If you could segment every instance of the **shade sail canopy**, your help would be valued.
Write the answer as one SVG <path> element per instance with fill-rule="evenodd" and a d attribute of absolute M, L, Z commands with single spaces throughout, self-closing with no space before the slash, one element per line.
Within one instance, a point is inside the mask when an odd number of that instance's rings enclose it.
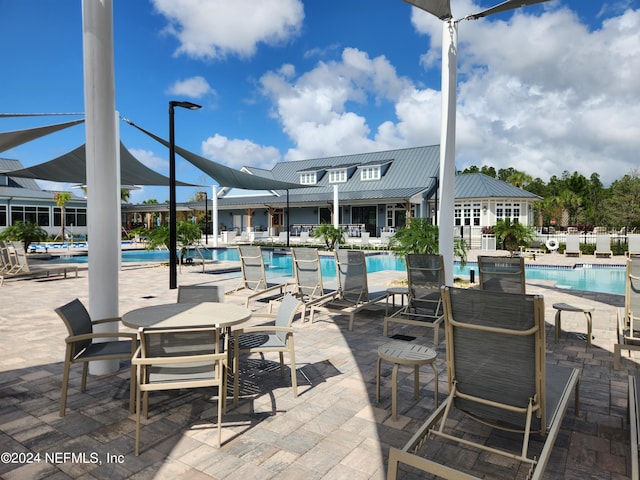
<path fill-rule="evenodd" d="M 69 183 L 86 184 L 86 146 L 82 145 L 74 150 L 47 162 L 27 168 L 5 172 L 3 173 L 8 176 L 45 180 Z M 169 185 L 169 178 L 162 175 L 145 166 L 130 153 L 121 142 L 120 147 L 120 157 L 121 185 Z M 195 184 L 176 182 L 177 186 L 195 186 Z"/>
<path fill-rule="evenodd" d="M 518 8 L 545 2 L 550 0 L 508 0 L 504 2 L 493 7 L 487 9 L 476 14 L 468 15 L 465 19 L 476 19 L 503 12 Z"/>
<path fill-rule="evenodd" d="M 452 15 L 450 5 L 450 0 L 404 0 L 408 3 L 416 7 L 426 11 L 432 14 L 442 20 L 447 20 L 452 18 Z"/>
<path fill-rule="evenodd" d="M 78 124 L 84 122 L 84 119 L 76 120 L 57 124 L 14 131 L 0 133 L 0 152 L 7 150 L 41 137 Z"/>
<path fill-rule="evenodd" d="M 305 188 L 307 186 L 295 183 L 285 182 L 266 177 L 243 172 L 207 159 L 178 146 L 175 146 L 175 152 L 215 180 L 222 187 L 236 188 L 248 190 L 285 190 Z M 169 142 L 161 138 L 142 128 L 130 121 L 125 119 L 126 122 L 148 135 L 155 140 L 169 148 Z"/>

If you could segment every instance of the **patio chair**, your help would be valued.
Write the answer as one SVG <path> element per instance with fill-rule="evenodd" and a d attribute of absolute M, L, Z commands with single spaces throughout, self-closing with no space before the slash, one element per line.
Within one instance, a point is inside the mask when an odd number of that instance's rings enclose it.
<path fill-rule="evenodd" d="M 568 257 L 571 256 L 575 256 L 580 257 L 581 255 L 579 235 L 569 234 L 566 238 L 566 245 L 564 255 Z"/>
<path fill-rule="evenodd" d="M 297 387 L 294 343 L 292 323 L 298 310 L 303 303 L 290 294 L 286 294 L 282 300 L 276 314 L 260 313 L 251 316 L 274 319 L 274 325 L 262 325 L 235 329 L 233 350 L 234 354 L 234 406 L 238 405 L 239 389 L 239 354 L 264 353 L 279 353 L 281 375 L 284 376 L 284 352 L 288 353 L 290 361 L 291 379 L 293 395 L 297 398 Z"/>
<path fill-rule="evenodd" d="M 478 256 L 477 260 L 479 275 L 479 288 L 482 290 L 511 293 L 526 293 L 525 272 L 524 257 Z"/>
<path fill-rule="evenodd" d="M 387 336 L 389 323 L 396 323 L 417 326 L 423 326 L 433 328 L 434 332 L 434 344 L 437 345 L 439 341 L 439 328 L 443 321 L 441 297 L 441 286 L 445 284 L 444 273 L 444 264 L 442 255 L 410 254 L 405 256 L 406 261 L 408 284 L 408 300 L 407 305 L 391 315 L 384 318 L 383 335 Z"/>
<path fill-rule="evenodd" d="M 625 278 L 625 298 L 624 307 L 617 308 L 617 342 L 614 346 L 614 369 L 620 369 L 621 350 L 628 350 L 630 355 L 632 350 L 640 352 L 640 259 L 631 258 L 627 260 Z"/>
<path fill-rule="evenodd" d="M 177 303 L 190 303 L 213 302 L 224 302 L 225 291 L 224 287 L 215 285 L 180 285 L 178 288 Z"/>
<path fill-rule="evenodd" d="M 613 256 L 613 253 L 611 249 L 611 239 L 609 234 L 597 234 L 596 237 L 596 248 L 594 254 L 595 258 L 603 256 L 609 258 Z"/>
<path fill-rule="evenodd" d="M 138 336 L 134 333 L 116 332 L 94 332 L 94 326 L 114 322 L 120 322 L 120 318 L 109 318 L 92 321 L 88 312 L 80 300 L 76 299 L 54 310 L 63 321 L 69 334 L 65 339 L 66 345 L 61 395 L 60 416 L 65 416 L 67 395 L 69 380 L 70 368 L 72 364 L 82 363 L 83 367 L 81 383 L 81 391 L 85 392 L 89 362 L 101 360 L 131 360 L 136 350 Z M 134 411 L 135 376 L 132 368 L 130 383 L 130 412 Z M 128 340 L 112 340 L 117 337 Z M 111 339 L 106 342 L 102 339 Z"/>
<path fill-rule="evenodd" d="M 639 378 L 633 375 L 629 375 L 628 380 L 628 418 L 630 429 L 630 440 L 631 476 L 632 480 L 638 480 L 640 477 L 639 459 L 640 451 L 639 447 L 640 443 L 640 410 L 638 384 Z"/>
<path fill-rule="evenodd" d="M 44 276 L 49 277 L 50 274 L 58 274 L 63 275 L 66 279 L 68 271 L 74 271 L 77 278 L 78 276 L 78 269 L 77 265 L 60 265 L 34 266 L 29 264 L 27 255 L 21 242 L 14 241 L 10 244 L 14 254 L 9 253 L 9 261 L 13 262 L 11 271 L 6 271 L 1 273 L 3 278 L 0 278 L 0 287 L 4 278 L 31 276 L 31 277 Z"/>
<path fill-rule="evenodd" d="M 361 234 L 359 244 L 358 244 L 361 249 L 364 248 L 369 247 L 370 243 L 370 233 L 366 231 L 362 231 Z"/>
<path fill-rule="evenodd" d="M 338 287 L 335 297 L 324 302 L 315 304 L 311 307 L 310 318 L 313 324 L 316 310 L 331 314 L 349 315 L 349 331 L 353 331 L 353 325 L 356 313 L 364 309 L 369 308 L 378 302 L 387 298 L 389 292 L 368 292 L 367 272 L 364 252 L 353 250 L 342 250 L 334 251 Z"/>
<path fill-rule="evenodd" d="M 317 248 L 297 248 L 291 249 L 294 282 L 292 294 L 303 303 L 303 307 L 301 311 L 301 321 L 304 322 L 307 308 L 311 308 L 315 304 L 320 303 L 335 297 L 335 292 L 329 292 L 323 287 L 321 265 Z"/>
<path fill-rule="evenodd" d="M 640 234 L 627 234 L 627 243 L 628 247 L 627 254 L 628 257 L 640 256 Z"/>
<path fill-rule="evenodd" d="M 218 447 L 221 443 L 221 422 L 226 393 L 226 375 L 227 353 L 216 353 L 216 347 L 213 343 L 205 344 L 201 342 L 194 346 L 194 334 L 201 334 L 203 338 L 212 338 L 216 329 L 212 327 L 197 329 L 144 328 L 139 328 L 140 344 L 132 361 L 136 368 L 136 440 L 135 451 L 138 456 L 140 449 L 141 419 L 141 409 L 143 409 L 145 418 L 148 418 L 148 410 L 149 392 L 167 390 L 217 387 L 217 421 Z M 170 349 L 165 347 L 168 336 L 172 339 Z"/>
<path fill-rule="evenodd" d="M 520 462 L 529 468 L 530 478 L 541 479 L 550 457 L 572 394 L 575 400 L 575 414 L 578 414 L 579 369 L 545 363 L 545 336 L 544 299 L 539 296 L 443 287 L 443 298 L 446 334 L 446 353 L 449 389 L 449 396 L 432 414 L 402 449 L 390 448 L 387 479 L 395 480 L 399 464 L 403 463 L 444 478 L 475 478 L 469 468 L 463 471 L 463 460 L 452 465 L 440 463 L 433 455 L 418 455 L 425 444 L 433 448 L 424 448 L 430 452 L 438 451 L 439 440 L 444 440 L 450 448 L 458 448 L 462 459 L 476 450 Z M 455 411 L 494 429 L 522 433 L 522 442 L 520 446 L 513 440 L 498 439 L 493 441 L 476 430 L 472 436 L 468 436 L 468 428 L 455 427 L 460 423 L 449 416 Z M 545 437 L 540 451 L 529 455 L 529 434 L 539 434 Z M 496 432 L 488 433 L 493 438 Z"/>
<path fill-rule="evenodd" d="M 9 275 L 15 273 L 19 272 L 22 268 L 18 263 L 12 250 L 9 249 L 8 245 L 4 242 L 0 241 L 0 275 L 5 274 Z"/>
<path fill-rule="evenodd" d="M 279 296 L 283 295 L 286 289 L 290 284 L 286 282 L 277 284 L 267 282 L 265 267 L 261 246 L 245 246 L 237 246 L 241 264 L 242 278 L 240 285 L 228 293 L 234 293 L 245 288 L 253 292 L 246 298 L 245 305 L 248 308 L 250 300 L 271 293 L 279 291 Z"/>

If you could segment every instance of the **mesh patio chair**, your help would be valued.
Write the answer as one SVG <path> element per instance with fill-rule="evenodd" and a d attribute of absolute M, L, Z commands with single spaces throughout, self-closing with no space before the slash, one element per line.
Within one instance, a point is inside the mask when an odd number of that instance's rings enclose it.
<path fill-rule="evenodd" d="M 139 329 L 140 345 L 132 361 L 136 368 L 136 442 L 135 451 L 138 456 L 140 449 L 141 423 L 141 410 L 144 410 L 144 417 L 148 418 L 149 393 L 155 391 L 217 387 L 217 425 L 218 447 L 221 443 L 221 423 L 226 394 L 226 375 L 227 353 L 216 353 L 216 346 L 212 343 L 203 343 L 199 341 L 194 345 L 195 334 L 201 334 L 201 338 L 213 338 L 216 329 L 212 328 L 188 329 L 145 328 Z M 171 338 L 171 348 L 166 348 L 167 338 Z"/>
<path fill-rule="evenodd" d="M 530 478 L 538 479 L 542 478 L 573 392 L 575 400 L 575 414 L 578 414 L 579 369 L 545 363 L 545 336 L 544 299 L 539 296 L 443 287 L 443 299 L 447 345 L 446 350 L 449 390 L 448 398 L 437 408 L 403 449 L 390 448 L 388 479 L 395 480 L 400 462 L 444 478 L 475 478 L 469 467 L 462 467 L 460 462 L 445 464 L 443 458 L 421 453 L 438 451 L 438 446 L 445 442 L 463 455 L 471 449 L 519 462 L 528 469 Z M 522 433 L 522 443 L 491 440 L 477 431 L 471 438 L 450 416 L 454 410 L 492 428 Z M 545 438 L 539 454 L 529 455 L 529 434 L 540 434 Z"/>
<path fill-rule="evenodd" d="M 107 323 L 120 322 L 120 318 L 109 318 L 92 321 L 88 312 L 80 300 L 76 299 L 54 310 L 64 322 L 69 335 L 65 339 L 66 345 L 60 409 L 60 416 L 64 416 L 66 412 L 66 404 L 70 370 L 71 364 L 82 363 L 83 367 L 81 386 L 81 391 L 85 392 L 89 362 L 101 360 L 131 360 L 135 352 L 137 344 L 137 337 L 136 333 L 112 332 L 94 333 L 93 326 Z M 132 370 L 130 384 L 130 411 L 133 412 L 135 385 L 134 373 Z M 111 340 L 116 337 L 126 338 L 129 340 Z M 109 341 L 97 342 L 98 339 L 110 339 Z"/>
<path fill-rule="evenodd" d="M 617 342 L 614 346 L 614 368 L 619 370 L 622 350 L 628 350 L 630 355 L 632 351 L 640 351 L 640 259 L 632 258 L 627 259 L 625 279 L 625 306 L 617 309 Z"/>
<path fill-rule="evenodd" d="M 439 328 L 443 321 L 441 294 L 441 286 L 445 284 L 444 277 L 444 264 L 442 255 L 410 254 L 405 256 L 408 282 L 408 300 L 407 305 L 391 315 L 384 318 L 383 335 L 387 337 L 389 324 L 394 323 L 416 326 L 434 328 L 434 344 L 437 345 L 439 341 Z"/>
<path fill-rule="evenodd" d="M 273 318 L 273 325 L 262 325 L 251 327 L 239 328 L 234 330 L 234 344 L 233 348 L 234 356 L 234 406 L 238 405 L 240 372 L 239 367 L 239 354 L 264 353 L 279 353 L 281 375 L 284 376 L 284 352 L 288 353 L 290 361 L 291 379 L 293 394 L 297 398 L 297 386 L 293 328 L 292 323 L 296 314 L 302 303 L 290 294 L 286 294 L 283 298 L 275 315 L 267 313 L 254 313 L 251 318 Z"/>
<path fill-rule="evenodd" d="M 640 234 L 627 234 L 627 240 L 628 248 L 626 253 L 628 257 L 640 256 Z"/>
<path fill-rule="evenodd" d="M 596 237 L 596 248 L 594 252 L 594 257 L 607 257 L 609 258 L 613 256 L 613 253 L 611 249 L 611 237 L 607 234 L 597 234 Z"/>
<path fill-rule="evenodd" d="M 242 279 L 240 285 L 229 293 L 233 293 L 243 289 L 250 290 L 252 293 L 246 299 L 245 306 L 248 307 L 251 300 L 268 294 L 277 295 L 277 291 L 281 297 L 289 285 L 287 282 L 278 284 L 267 282 L 265 265 L 261 247 L 245 245 L 246 246 L 237 246 L 241 263 Z"/>
<path fill-rule="evenodd" d="M 639 447 L 640 443 L 640 410 L 638 386 L 640 380 L 639 376 L 629 375 L 628 380 L 628 418 L 630 429 L 630 442 L 631 476 L 632 480 L 639 480 L 640 476 L 639 459 L 640 451 Z"/>
<path fill-rule="evenodd" d="M 367 271 L 364 252 L 353 250 L 340 250 L 334 252 L 338 289 L 334 298 L 315 304 L 311 308 L 310 318 L 313 323 L 316 310 L 330 314 L 349 315 L 349 331 L 353 330 L 355 315 L 360 311 L 370 307 L 388 297 L 388 292 L 369 292 L 367 277 Z"/>
<path fill-rule="evenodd" d="M 523 257 L 507 257 L 485 256 L 478 256 L 477 260 L 479 273 L 479 289 L 500 292 L 524 294 L 526 289 L 525 276 L 525 265 Z"/>
<path fill-rule="evenodd" d="M 579 235 L 569 234 L 566 238 L 566 245 L 564 253 L 565 256 L 575 256 L 580 257 L 581 255 L 580 245 L 580 241 Z"/>
<path fill-rule="evenodd" d="M 26 276 L 30 276 L 34 277 L 39 276 L 44 276 L 48 277 L 51 274 L 59 274 L 67 278 L 67 272 L 75 272 L 75 276 L 78 277 L 78 269 L 77 265 L 60 265 L 54 266 L 50 265 L 42 266 L 39 265 L 35 266 L 29 264 L 27 255 L 21 242 L 14 241 L 10 243 L 13 250 L 14 264 L 16 268 L 10 273 L 2 274 L 8 277 Z"/>
<path fill-rule="evenodd" d="M 195 303 L 210 302 L 223 303 L 225 294 L 224 287 L 215 285 L 178 285 L 177 303 Z M 215 329 L 215 337 L 208 338 L 204 338 L 204 341 L 208 341 L 215 342 L 215 345 L 220 345 L 220 329 Z M 203 337 L 203 333 L 199 332 L 192 335 L 196 338 Z M 226 343 L 222 347 L 222 351 L 226 351 L 228 347 Z M 228 342 L 228 336 L 224 337 L 225 342 Z M 212 319 L 212 324 L 216 322 Z"/>
<path fill-rule="evenodd" d="M 295 297 L 302 301 L 303 305 L 301 316 L 301 321 L 304 322 L 307 308 L 311 308 L 315 304 L 320 303 L 335 297 L 335 292 L 329 292 L 323 287 L 321 265 L 317 248 L 291 248 L 294 283 L 292 292 Z"/>

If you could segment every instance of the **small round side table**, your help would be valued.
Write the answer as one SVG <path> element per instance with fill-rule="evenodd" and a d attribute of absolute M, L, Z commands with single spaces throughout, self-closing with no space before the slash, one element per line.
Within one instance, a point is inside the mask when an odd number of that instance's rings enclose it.
<path fill-rule="evenodd" d="M 397 373 L 400 365 L 409 365 L 414 367 L 414 398 L 416 401 L 419 397 L 419 368 L 421 365 L 430 364 L 434 372 L 434 398 L 435 406 L 438 407 L 438 373 L 435 365 L 435 361 L 437 354 L 434 348 L 408 342 L 397 342 L 399 341 L 385 344 L 379 347 L 378 352 L 376 383 L 376 401 L 379 402 L 380 398 L 380 383 L 381 361 L 385 360 L 393 363 L 392 376 L 392 416 L 395 421 L 397 418 Z"/>

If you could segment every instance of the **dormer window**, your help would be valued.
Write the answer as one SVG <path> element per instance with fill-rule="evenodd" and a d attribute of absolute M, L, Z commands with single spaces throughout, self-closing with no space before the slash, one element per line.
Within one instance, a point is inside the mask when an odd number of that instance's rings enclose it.
<path fill-rule="evenodd" d="M 300 174 L 300 183 L 304 185 L 315 185 L 317 182 L 317 172 L 313 171 L 315 172 L 304 172 Z"/>
<path fill-rule="evenodd" d="M 346 167 L 341 169 L 337 169 L 329 171 L 329 183 L 345 183 L 347 180 L 347 171 Z"/>
<path fill-rule="evenodd" d="M 361 174 L 361 180 L 364 181 L 380 180 L 381 176 L 381 170 L 380 165 L 376 165 L 372 166 L 365 166 L 360 168 Z"/>

